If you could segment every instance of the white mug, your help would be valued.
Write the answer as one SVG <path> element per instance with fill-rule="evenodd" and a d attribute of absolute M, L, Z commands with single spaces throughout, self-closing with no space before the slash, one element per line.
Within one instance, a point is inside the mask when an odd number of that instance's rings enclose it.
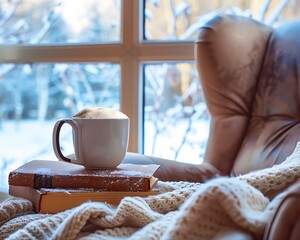
<path fill-rule="evenodd" d="M 82 165 L 88 169 L 105 169 L 114 168 L 120 164 L 124 158 L 127 152 L 129 136 L 129 128 L 130 122 L 128 117 L 125 115 L 121 118 L 82 118 L 76 117 L 58 120 L 55 124 L 53 130 L 53 148 L 56 156 L 60 160 Z M 60 130 L 64 123 L 71 125 L 73 134 L 73 142 L 75 153 L 75 159 L 69 158 L 63 155 L 60 146 Z"/>

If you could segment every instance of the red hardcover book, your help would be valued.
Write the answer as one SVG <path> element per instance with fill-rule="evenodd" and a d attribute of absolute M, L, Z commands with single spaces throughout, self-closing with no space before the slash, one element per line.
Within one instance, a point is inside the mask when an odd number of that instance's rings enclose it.
<path fill-rule="evenodd" d="M 158 179 L 153 176 L 154 172 L 159 168 L 159 165 L 119 164 L 118 168 L 106 170 L 89 170 L 80 165 L 70 163 L 61 161 L 38 160 L 34 160 L 27 163 L 14 170 L 9 173 L 8 182 L 12 186 L 25 186 L 35 188 L 64 188 L 69 189 L 88 188 L 109 191 L 123 191 L 128 192 L 149 191 L 157 181 Z"/>

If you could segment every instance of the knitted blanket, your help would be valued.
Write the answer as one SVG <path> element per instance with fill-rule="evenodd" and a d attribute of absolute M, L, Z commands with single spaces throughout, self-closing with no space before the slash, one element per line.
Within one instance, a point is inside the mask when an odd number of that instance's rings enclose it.
<path fill-rule="evenodd" d="M 300 175 L 300 162 L 299 151 L 295 151 L 284 163 L 275 166 L 236 177 L 222 177 L 211 180 L 203 184 L 183 182 L 165 182 L 159 181 L 156 187 L 160 194 L 144 198 L 138 197 L 125 197 L 118 206 L 97 202 L 87 202 L 73 209 L 52 215 L 48 214 L 34 214 L 31 202 L 24 199 L 11 197 L 0 204 L 0 239 L 95 239 L 110 240 L 133 239 L 170 239 L 174 240 L 193 239 L 211 239 L 218 238 L 227 231 L 252 238 L 262 238 L 266 225 L 271 218 L 280 201 L 284 196 L 286 188 L 299 179 Z"/>

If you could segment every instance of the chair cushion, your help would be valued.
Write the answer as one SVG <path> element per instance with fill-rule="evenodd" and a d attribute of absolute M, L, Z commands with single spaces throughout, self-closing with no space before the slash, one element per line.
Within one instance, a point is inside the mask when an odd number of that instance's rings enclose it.
<path fill-rule="evenodd" d="M 211 115 L 211 125 L 210 134 L 207 146 L 205 160 L 215 166 L 224 174 L 229 174 L 231 170 L 247 131 L 251 117 L 251 111 L 256 90 L 259 75 L 266 50 L 269 37 L 273 29 L 267 26 L 248 18 L 234 15 L 219 15 L 208 22 L 201 28 L 198 39 L 196 43 L 196 53 L 197 67 L 208 109 Z"/>
<path fill-rule="evenodd" d="M 261 71 L 258 80 L 254 103 L 251 112 L 251 117 L 247 132 L 240 150 L 235 162 L 233 170 L 238 173 L 244 173 L 249 171 L 266 167 L 281 163 L 292 151 L 296 142 L 300 140 L 300 126 L 299 122 L 300 118 L 300 90 L 299 86 L 300 82 L 300 21 L 295 21 L 273 30 L 271 34 Z"/>

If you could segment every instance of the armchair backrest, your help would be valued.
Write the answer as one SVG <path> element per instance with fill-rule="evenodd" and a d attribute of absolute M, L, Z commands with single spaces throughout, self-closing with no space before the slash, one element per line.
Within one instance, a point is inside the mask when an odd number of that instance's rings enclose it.
<path fill-rule="evenodd" d="M 206 152 L 205 161 L 212 164 L 225 174 L 233 173 L 240 174 L 274 165 L 283 161 L 293 150 L 300 137 L 300 22 L 289 23 L 275 29 L 249 18 L 233 15 L 221 15 L 214 18 L 201 28 L 195 50 L 197 67 L 208 109 L 211 115 L 211 128 Z"/>

